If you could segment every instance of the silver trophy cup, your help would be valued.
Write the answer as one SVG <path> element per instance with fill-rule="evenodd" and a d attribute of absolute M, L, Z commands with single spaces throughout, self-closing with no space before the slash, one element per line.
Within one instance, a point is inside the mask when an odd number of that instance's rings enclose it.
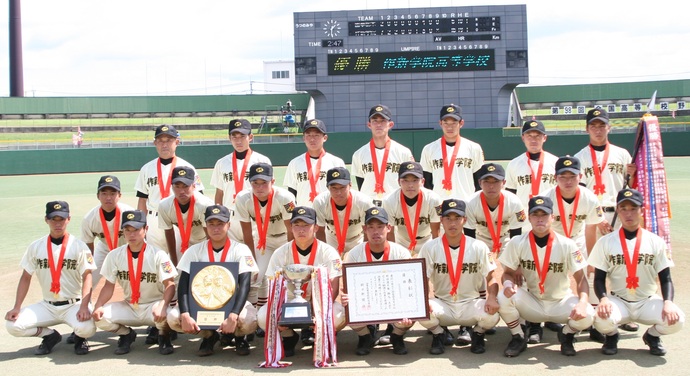
<path fill-rule="evenodd" d="M 283 304 L 279 325 L 291 327 L 301 327 L 308 326 L 313 324 L 311 304 L 303 298 L 304 291 L 302 285 L 310 280 L 313 270 L 313 266 L 298 264 L 291 264 L 284 267 L 282 273 L 287 280 L 294 286 L 294 298 Z"/>

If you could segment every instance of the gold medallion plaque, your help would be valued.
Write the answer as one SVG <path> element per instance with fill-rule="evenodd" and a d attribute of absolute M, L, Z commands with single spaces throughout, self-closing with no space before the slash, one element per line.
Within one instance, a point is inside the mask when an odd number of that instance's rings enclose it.
<path fill-rule="evenodd" d="M 235 292 L 236 287 L 236 283 L 235 279 L 230 271 L 224 267 L 217 265 L 209 265 L 200 270 L 194 277 L 191 284 L 191 290 L 193 298 L 201 308 L 209 310 L 216 310 L 222 308 L 231 299 Z"/>

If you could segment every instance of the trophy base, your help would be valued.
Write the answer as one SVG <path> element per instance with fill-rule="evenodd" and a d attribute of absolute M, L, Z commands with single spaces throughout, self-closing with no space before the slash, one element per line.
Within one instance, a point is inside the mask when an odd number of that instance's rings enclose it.
<path fill-rule="evenodd" d="M 305 327 L 313 325 L 312 310 L 311 304 L 308 302 L 287 302 L 282 306 L 282 310 L 278 325 L 293 328 Z"/>

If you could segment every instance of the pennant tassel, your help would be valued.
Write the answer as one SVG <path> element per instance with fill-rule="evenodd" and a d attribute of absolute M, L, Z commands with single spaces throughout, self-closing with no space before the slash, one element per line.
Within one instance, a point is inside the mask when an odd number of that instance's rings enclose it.
<path fill-rule="evenodd" d="M 287 367 L 293 363 L 280 361 L 284 355 L 282 340 L 278 326 L 278 322 L 283 303 L 286 302 L 287 282 L 281 273 L 274 278 L 269 280 L 269 298 L 267 304 L 266 334 L 264 341 L 264 353 L 265 361 L 258 365 L 262 368 L 280 368 Z"/>

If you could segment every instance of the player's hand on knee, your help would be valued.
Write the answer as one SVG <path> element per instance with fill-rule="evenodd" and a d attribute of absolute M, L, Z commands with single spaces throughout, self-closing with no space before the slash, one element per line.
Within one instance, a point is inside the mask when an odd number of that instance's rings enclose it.
<path fill-rule="evenodd" d="M 573 320 L 580 320 L 586 317 L 587 317 L 587 303 L 583 302 L 579 302 L 572 310 L 569 318 Z"/>
<path fill-rule="evenodd" d="M 500 306 L 499 305 L 497 298 L 492 296 L 488 296 L 486 301 L 484 309 L 486 313 L 492 315 L 498 312 Z"/>
<path fill-rule="evenodd" d="M 597 314 L 600 318 L 604 319 L 608 319 L 610 316 L 612 312 L 612 305 L 608 299 L 609 298 L 603 297 L 600 301 L 597 307 Z"/>
<path fill-rule="evenodd" d="M 680 317 L 678 311 L 677 306 L 670 301 L 666 300 L 668 301 L 664 301 L 664 307 L 662 310 L 662 320 L 667 321 L 668 325 L 673 325 L 679 321 Z"/>
<path fill-rule="evenodd" d="M 221 332 L 226 334 L 230 334 L 234 333 L 237 327 L 238 319 L 238 315 L 234 313 L 230 313 L 228 317 L 224 320 L 220 327 Z"/>
<path fill-rule="evenodd" d="M 103 309 L 104 308 L 100 307 L 96 309 L 95 309 L 92 314 L 92 318 L 96 321 L 100 321 L 102 319 L 103 315 Z"/>
<path fill-rule="evenodd" d="M 160 322 L 164 322 L 166 319 L 167 314 L 166 310 L 162 309 L 157 312 L 157 311 L 155 308 L 152 313 L 153 313 L 153 315 L 154 321 L 160 323 Z"/>
<path fill-rule="evenodd" d="M 77 313 L 77 317 L 78 321 L 82 322 L 90 320 L 92 317 L 92 315 L 88 308 L 89 307 L 81 307 Z"/>
<path fill-rule="evenodd" d="M 5 320 L 10 321 L 16 321 L 16 320 L 18 317 L 20 310 L 21 309 L 13 309 L 9 311 L 8 311 L 5 316 Z"/>

